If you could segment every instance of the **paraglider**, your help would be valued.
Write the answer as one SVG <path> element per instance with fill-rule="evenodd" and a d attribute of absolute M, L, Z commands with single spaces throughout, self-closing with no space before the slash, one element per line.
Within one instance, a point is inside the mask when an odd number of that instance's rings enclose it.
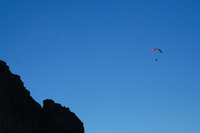
<path fill-rule="evenodd" d="M 152 51 L 152 52 L 156 50 L 158 50 L 161 54 L 162 52 L 163 51 L 157 48 L 153 48 Z M 156 58 L 155 61 L 158 61 Z"/>

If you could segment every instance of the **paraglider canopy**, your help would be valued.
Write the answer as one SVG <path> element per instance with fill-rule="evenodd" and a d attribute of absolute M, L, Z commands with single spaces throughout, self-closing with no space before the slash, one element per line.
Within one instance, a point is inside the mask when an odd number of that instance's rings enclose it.
<path fill-rule="evenodd" d="M 152 51 L 157 50 L 161 52 L 162 54 L 162 51 L 161 50 L 157 48 L 153 48 Z"/>

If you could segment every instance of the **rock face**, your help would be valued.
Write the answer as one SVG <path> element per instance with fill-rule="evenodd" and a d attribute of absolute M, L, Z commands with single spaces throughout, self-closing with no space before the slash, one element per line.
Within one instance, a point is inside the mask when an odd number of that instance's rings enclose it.
<path fill-rule="evenodd" d="M 59 104 L 53 102 L 53 100 L 49 99 L 43 101 L 43 108 L 30 96 L 30 92 L 24 87 L 23 83 L 18 75 L 12 74 L 9 69 L 5 62 L 0 61 L 0 133 L 84 133 L 84 129 L 83 124 L 78 117 L 67 108 L 63 107 Z"/>

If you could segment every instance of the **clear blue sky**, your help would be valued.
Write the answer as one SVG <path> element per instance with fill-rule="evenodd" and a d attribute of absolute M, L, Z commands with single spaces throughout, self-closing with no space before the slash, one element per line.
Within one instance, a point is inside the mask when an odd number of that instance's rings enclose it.
<path fill-rule="evenodd" d="M 13 73 L 20 75 L 25 87 L 30 91 L 33 98 L 42 105 L 44 99 L 51 98 L 56 102 L 68 107 L 83 121 L 86 133 L 200 133 L 200 42 L 200 0 L 56 0 L 16 0 L 0 0 L 0 59 L 6 61 Z M 151 49 L 157 47 L 163 51 L 163 55 L 157 51 L 152 52 Z M 154 61 L 157 57 L 158 61 Z"/>

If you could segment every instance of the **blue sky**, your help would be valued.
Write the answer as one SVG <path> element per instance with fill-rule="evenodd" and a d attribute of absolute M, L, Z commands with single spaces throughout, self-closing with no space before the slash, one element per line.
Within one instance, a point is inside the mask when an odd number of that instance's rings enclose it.
<path fill-rule="evenodd" d="M 49 98 L 69 108 L 73 112 L 83 121 L 86 133 L 162 133 L 200 133 L 200 99 L 199 95 L 200 91 L 200 44 L 200 0 L 83 0 L 60 0 L 56 1 L 52 0 L 44 1 L 34 0 L 0 0 L 0 59 L 6 61 L 13 73 L 20 75 L 25 87 L 30 91 L 33 98 L 42 105 L 43 100 Z M 163 55 L 157 51 L 152 52 L 151 49 L 157 47 L 163 51 Z M 157 63 L 154 59 L 158 59 Z"/>

